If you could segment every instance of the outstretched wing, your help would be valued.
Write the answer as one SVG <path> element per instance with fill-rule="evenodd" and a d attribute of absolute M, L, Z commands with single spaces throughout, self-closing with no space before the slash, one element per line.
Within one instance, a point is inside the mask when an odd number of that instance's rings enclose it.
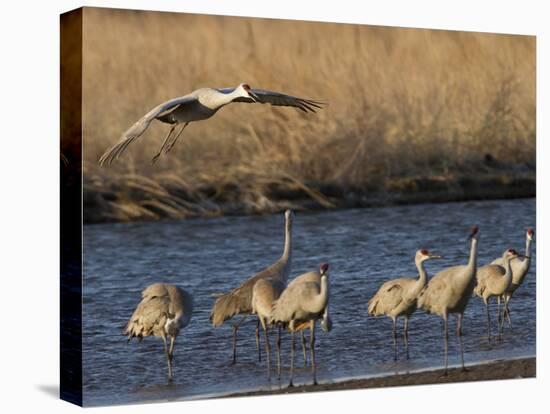
<path fill-rule="evenodd" d="M 297 108 L 305 112 L 316 112 L 316 109 L 322 109 L 325 103 L 319 101 L 296 97 L 276 92 L 260 89 L 250 89 L 249 92 L 258 98 L 256 100 L 246 97 L 239 97 L 233 100 L 233 102 L 258 103 L 266 104 L 267 103 L 276 106 L 288 106 Z M 217 90 L 223 93 L 232 93 L 236 88 L 224 88 Z"/>
<path fill-rule="evenodd" d="M 122 134 L 118 142 L 106 151 L 99 159 L 99 165 L 102 166 L 106 164 L 110 164 L 122 154 L 128 146 L 130 144 L 141 136 L 147 129 L 152 121 L 159 116 L 165 116 L 182 106 L 190 104 L 198 100 L 195 96 L 186 95 L 186 96 L 175 98 L 161 104 L 154 108 L 136 122 Z"/>

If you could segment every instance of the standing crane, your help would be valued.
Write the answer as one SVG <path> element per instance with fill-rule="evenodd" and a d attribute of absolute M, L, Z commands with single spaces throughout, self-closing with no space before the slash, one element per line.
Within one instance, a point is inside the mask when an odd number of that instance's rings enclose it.
<path fill-rule="evenodd" d="M 186 327 L 190 322 L 193 310 L 193 300 L 192 295 L 180 288 L 171 284 L 158 283 L 148 286 L 142 293 L 142 299 L 133 313 L 125 329 L 125 334 L 128 335 L 128 343 L 133 337 L 137 337 L 140 341 L 145 337 L 153 335 L 159 337 L 163 340 L 168 366 L 168 377 L 170 381 L 173 379 L 173 356 L 175 340 L 178 335 L 180 330 Z M 171 339 L 169 349 L 167 343 L 167 338 Z"/>
<path fill-rule="evenodd" d="M 417 302 L 419 308 L 422 308 L 429 313 L 438 315 L 442 317 L 444 321 L 445 361 L 445 375 L 447 375 L 448 367 L 448 315 L 452 313 L 457 314 L 457 328 L 456 333 L 459 340 L 461 353 L 462 369 L 465 370 L 464 363 L 464 357 L 462 341 L 462 323 L 464 311 L 475 287 L 477 263 L 478 226 L 473 226 L 470 233 L 471 244 L 469 260 L 467 265 L 454 266 L 443 270 L 436 274 L 421 293 Z"/>
<path fill-rule="evenodd" d="M 269 319 L 273 304 L 279 297 L 285 287 L 283 281 L 278 278 L 265 278 L 257 281 L 254 285 L 252 292 L 252 313 L 257 315 L 264 332 L 265 347 L 267 362 L 267 366 L 268 380 L 270 377 L 271 370 L 270 365 L 271 361 L 270 352 L 270 346 L 268 334 L 268 328 L 270 324 Z M 280 366 L 280 328 L 279 326 L 276 346 L 277 344 L 277 359 Z"/>
<path fill-rule="evenodd" d="M 239 286 L 227 293 L 220 295 L 216 300 L 212 308 L 210 315 L 210 321 L 214 327 L 220 326 L 227 320 L 236 315 L 244 315 L 239 322 L 233 324 L 233 364 L 236 364 L 236 349 L 237 331 L 239 327 L 247 318 L 252 312 L 252 303 L 253 289 L 256 283 L 262 279 L 267 279 L 278 280 L 285 286 L 291 269 L 292 222 L 293 224 L 294 215 L 292 211 L 286 209 L 285 214 L 285 236 L 284 249 L 282 255 L 275 263 L 251 277 Z M 259 337 L 259 319 L 256 329 L 257 346 Z"/>
<path fill-rule="evenodd" d="M 502 256 L 502 265 L 495 264 L 491 264 L 480 267 L 477 271 L 477 284 L 474 290 L 475 295 L 483 299 L 486 308 L 487 320 L 487 337 L 490 342 L 491 336 L 489 304 L 490 297 L 497 297 L 498 301 L 497 306 L 497 314 L 498 332 L 500 337 L 504 316 L 503 314 L 501 325 L 500 304 L 500 297 L 508 290 L 512 280 L 512 271 L 511 266 L 512 260 L 523 256 L 518 254 L 514 249 L 507 249 Z"/>
<path fill-rule="evenodd" d="M 511 263 L 512 275 L 512 281 L 502 298 L 504 302 L 504 312 L 503 318 L 507 316 L 509 327 L 512 328 L 512 324 L 510 316 L 509 303 L 514 293 L 521 285 L 530 268 L 531 258 L 531 247 L 534 235 L 534 230 L 530 227 L 526 233 L 526 244 L 524 258 L 523 260 L 515 260 Z M 502 265 L 502 258 L 497 258 L 491 263 Z"/>
<path fill-rule="evenodd" d="M 273 306 L 275 302 L 286 287 L 278 279 L 268 279 L 260 279 L 254 286 L 252 300 L 253 313 L 257 315 L 261 323 L 264 330 L 267 361 L 268 378 L 270 378 L 270 351 L 267 331 L 270 324 L 271 326 L 270 317 Z M 301 275 L 291 281 L 290 286 L 298 283 L 313 282 L 320 283 L 321 275 L 318 271 L 312 271 Z M 307 328 L 309 328 L 309 324 L 305 323 L 296 328 L 295 332 L 301 331 L 301 342 L 304 360 L 304 366 L 307 366 L 307 360 L 306 341 L 304 333 Z M 330 317 L 328 305 L 327 305 L 323 314 L 321 325 L 324 332 L 330 332 L 332 328 L 332 321 Z M 281 338 L 281 325 L 278 323 L 278 333 L 276 342 L 277 350 L 277 373 L 280 380 L 281 367 L 280 350 Z"/>
<path fill-rule="evenodd" d="M 270 319 L 271 323 L 276 324 L 280 324 L 287 328 L 291 333 L 291 355 L 290 378 L 289 386 L 293 387 L 294 360 L 295 346 L 295 332 L 304 329 L 307 324 L 310 330 L 310 350 L 312 367 L 313 381 L 314 385 L 317 384 L 316 373 L 315 346 L 315 324 L 318 319 L 322 319 L 327 313 L 327 309 L 329 301 L 328 264 L 324 263 L 320 265 L 320 281 L 311 280 L 311 275 L 305 274 L 300 276 L 286 287 L 277 301 L 274 303 Z"/>
<path fill-rule="evenodd" d="M 383 283 L 375 295 L 368 301 L 368 315 L 377 316 L 385 315 L 392 319 L 393 323 L 393 328 L 392 332 L 394 348 L 394 360 L 397 360 L 397 339 L 396 330 L 397 320 L 401 315 L 405 318 L 403 334 L 406 350 L 407 359 L 409 358 L 408 345 L 408 325 L 410 316 L 414 313 L 417 307 L 417 298 L 426 285 L 428 276 L 424 267 L 424 262 L 430 259 L 438 259 L 442 256 L 432 254 L 426 249 L 416 251 L 415 258 L 415 263 L 419 275 L 417 279 L 409 278 L 402 278 L 390 280 Z"/>
<path fill-rule="evenodd" d="M 122 154 L 130 144 L 139 138 L 148 128 L 154 119 L 170 125 L 170 129 L 157 154 L 152 158 L 153 164 L 162 153 L 168 153 L 175 144 L 180 135 L 189 123 L 208 119 L 214 115 L 217 111 L 226 105 L 235 102 L 258 103 L 264 104 L 268 103 L 275 106 L 289 106 L 297 108 L 304 112 L 316 112 L 316 109 L 321 109 L 324 103 L 309 99 L 300 98 L 272 91 L 251 88 L 247 83 L 241 83 L 235 88 L 202 88 L 194 91 L 184 96 L 172 99 L 161 104 L 152 109 L 123 133 L 118 142 L 108 149 L 99 159 L 99 165 L 110 164 Z M 175 135 L 174 133 L 179 125 L 183 125 Z"/>

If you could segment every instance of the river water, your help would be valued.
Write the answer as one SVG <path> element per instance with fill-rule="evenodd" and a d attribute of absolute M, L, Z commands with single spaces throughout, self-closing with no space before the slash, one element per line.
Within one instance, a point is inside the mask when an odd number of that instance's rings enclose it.
<path fill-rule="evenodd" d="M 229 217 L 162 222 L 89 225 L 84 227 L 83 337 L 84 405 L 100 405 L 208 397 L 243 391 L 285 386 L 288 380 L 289 335 L 283 334 L 283 377 L 280 384 L 274 375 L 267 381 L 264 361 L 258 363 L 254 335 L 255 321 L 252 317 L 239 330 L 238 363 L 231 366 L 231 331 L 229 322 L 216 330 L 209 325 L 208 316 L 214 300 L 213 294 L 229 290 L 279 257 L 283 246 L 283 214 L 267 216 Z M 390 319 L 367 317 L 367 303 L 383 281 L 391 278 L 417 275 L 413 260 L 416 249 L 425 248 L 443 255 L 444 259 L 425 262 L 429 277 L 445 267 L 468 262 L 469 244 L 466 239 L 470 226 L 476 223 L 480 228 L 478 265 L 488 263 L 510 246 L 524 252 L 526 227 L 535 227 L 535 199 L 449 203 L 303 213 L 296 213 L 293 229 L 293 254 L 292 277 L 316 268 L 323 261 L 330 263 L 332 332 L 317 331 L 316 342 L 319 383 L 347 378 L 363 377 L 441 367 L 443 363 L 442 319 L 418 310 L 411 319 L 409 345 L 410 359 L 406 361 L 400 337 L 399 359 L 394 361 Z M 529 274 L 511 302 L 513 332 L 506 329 L 501 340 L 487 341 L 485 308 L 480 298 L 473 298 L 467 308 L 464 321 L 465 363 L 536 355 L 536 267 L 534 257 Z M 174 283 L 194 294 L 195 309 L 190 325 L 181 332 L 176 342 L 174 381 L 168 384 L 166 362 L 160 338 L 147 338 L 127 344 L 122 330 L 140 298 L 141 289 L 154 282 Z M 295 384 L 312 382 L 310 370 L 304 367 L 298 340 Z M 450 365 L 459 363 L 458 345 L 454 336 L 455 319 L 451 318 L 449 347 Z M 496 333 L 494 304 L 492 311 L 493 332 Z"/>

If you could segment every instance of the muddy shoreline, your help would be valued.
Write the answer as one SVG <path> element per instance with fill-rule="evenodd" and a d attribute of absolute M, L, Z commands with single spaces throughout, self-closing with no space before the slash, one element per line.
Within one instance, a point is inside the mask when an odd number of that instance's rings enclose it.
<path fill-rule="evenodd" d="M 347 380 L 340 382 L 312 385 L 304 385 L 288 388 L 230 394 L 225 397 L 257 396 L 262 395 L 279 395 L 309 392 L 366 389 L 399 386 L 437 384 L 463 382 L 497 380 L 509 379 L 532 378 L 536 377 L 536 358 L 530 357 L 511 360 L 500 360 L 469 366 L 465 372 L 460 368 L 450 368 L 447 376 L 443 375 L 443 369 L 413 373 L 397 374 L 374 378 L 358 379 Z"/>

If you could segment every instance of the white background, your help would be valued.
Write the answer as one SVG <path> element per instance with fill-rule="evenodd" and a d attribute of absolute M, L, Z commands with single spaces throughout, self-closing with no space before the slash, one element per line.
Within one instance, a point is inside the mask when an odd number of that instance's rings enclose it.
<path fill-rule="evenodd" d="M 59 13 L 82 6 L 79 1 L 36 2 L 11 0 L 3 3 L 0 16 L 0 69 L 1 73 L 0 180 L 1 197 L 0 222 L 0 339 L 0 402 L 3 412 L 70 412 L 78 409 L 57 399 L 58 386 L 59 288 L 59 188 Z M 282 410 L 383 412 L 486 412 L 541 412 L 550 392 L 548 346 L 549 300 L 546 232 L 549 203 L 543 185 L 547 169 L 543 161 L 548 156 L 547 131 L 543 122 L 548 116 L 549 33 L 550 15 L 545 9 L 545 1 L 381 1 L 315 1 L 281 0 L 265 2 L 255 1 L 90 1 L 86 5 L 313 20 L 512 33 L 537 35 L 538 77 L 538 177 L 537 262 L 538 312 L 538 379 L 514 381 L 410 387 L 274 397 L 262 397 L 104 408 L 109 411 L 156 412 L 278 412 Z"/>

